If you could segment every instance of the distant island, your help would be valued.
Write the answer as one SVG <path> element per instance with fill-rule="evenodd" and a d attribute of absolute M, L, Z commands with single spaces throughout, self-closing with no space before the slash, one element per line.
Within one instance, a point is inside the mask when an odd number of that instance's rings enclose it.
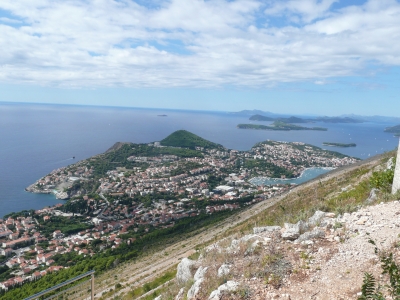
<path fill-rule="evenodd" d="M 394 133 L 394 135 L 399 137 L 400 135 L 400 125 L 398 125 L 394 126 L 385 128 L 384 132 L 393 133 Z"/>
<path fill-rule="evenodd" d="M 258 121 L 280 121 L 286 123 L 309 123 L 309 121 L 304 119 L 292 116 L 293 117 L 285 118 L 275 118 L 261 115 L 257 114 L 250 117 L 249 120 Z"/>
<path fill-rule="evenodd" d="M 317 127 L 306 127 L 290 124 L 280 121 L 275 121 L 275 122 L 270 125 L 270 126 L 254 124 L 239 124 L 236 126 L 240 129 L 245 129 L 266 130 L 285 131 L 298 130 L 312 130 L 323 131 L 327 131 L 327 128 Z"/>
<path fill-rule="evenodd" d="M 347 117 L 326 117 L 308 118 L 306 119 L 292 116 L 288 118 L 282 118 L 284 117 L 276 118 L 259 114 L 255 114 L 257 115 L 252 115 L 249 119 L 249 120 L 256 121 L 279 121 L 292 124 L 293 123 L 312 123 L 316 122 L 333 123 L 363 123 L 364 121 Z"/>
<path fill-rule="evenodd" d="M 354 143 L 337 143 L 327 142 L 323 142 L 324 147 L 325 146 L 340 147 L 345 147 L 343 148 L 350 147 L 354 147 L 358 146 Z"/>

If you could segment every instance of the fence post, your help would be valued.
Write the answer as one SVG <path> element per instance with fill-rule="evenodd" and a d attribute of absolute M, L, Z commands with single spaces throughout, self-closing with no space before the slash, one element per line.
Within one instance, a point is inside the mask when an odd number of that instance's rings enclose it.
<path fill-rule="evenodd" d="M 94 274 L 92 274 L 91 277 L 91 300 L 94 300 Z"/>

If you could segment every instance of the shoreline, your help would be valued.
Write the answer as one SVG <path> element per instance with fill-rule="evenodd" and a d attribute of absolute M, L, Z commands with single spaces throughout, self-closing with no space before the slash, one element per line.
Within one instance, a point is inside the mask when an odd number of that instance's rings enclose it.
<path fill-rule="evenodd" d="M 250 182 L 252 185 L 256 185 L 251 182 L 250 181 L 254 179 L 266 180 L 287 181 L 300 179 L 304 174 L 307 170 L 318 169 L 328 170 L 328 172 L 327 173 L 331 171 L 335 170 L 338 168 L 328 167 L 308 167 L 310 168 L 306 168 L 302 171 L 301 172 L 300 176 L 292 178 L 283 178 L 285 179 L 279 178 L 261 177 L 254 177 L 249 180 L 249 184 Z M 308 180 L 312 180 L 321 175 L 319 175 L 315 177 Z"/>

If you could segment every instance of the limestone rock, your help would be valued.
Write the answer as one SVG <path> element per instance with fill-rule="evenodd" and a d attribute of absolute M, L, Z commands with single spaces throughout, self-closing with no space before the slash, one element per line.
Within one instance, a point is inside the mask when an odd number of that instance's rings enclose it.
<path fill-rule="evenodd" d="M 284 230 L 282 233 L 282 239 L 287 240 L 293 240 L 297 239 L 300 235 L 300 232 L 296 224 L 284 223 Z"/>
<path fill-rule="evenodd" d="M 240 285 L 236 282 L 232 281 L 228 281 L 228 282 L 220 286 L 217 290 L 213 291 L 210 295 L 209 300 L 219 300 L 222 295 L 223 292 L 226 291 L 236 291 L 239 286 Z"/>
<path fill-rule="evenodd" d="M 284 230 L 282 234 L 282 239 L 287 240 L 296 240 L 300 235 L 302 233 L 308 230 L 308 224 L 305 222 L 300 220 L 299 222 L 295 224 L 285 223 L 284 226 Z"/>
<path fill-rule="evenodd" d="M 315 226 L 319 225 L 319 224 L 325 216 L 325 212 L 320 211 L 316 211 L 313 216 L 309 218 L 308 222 L 311 226 Z"/>
<path fill-rule="evenodd" d="M 296 241 L 299 242 L 311 240 L 313 239 L 325 237 L 325 231 L 317 228 L 314 228 L 312 231 L 304 233 L 301 235 L 299 237 Z"/>
<path fill-rule="evenodd" d="M 368 198 L 366 199 L 366 203 L 369 204 L 370 204 L 376 201 L 377 197 L 376 192 L 379 190 L 375 188 L 373 188 L 370 193 Z"/>
<path fill-rule="evenodd" d="M 175 298 L 175 300 L 183 300 L 184 292 L 184 288 L 181 288 L 179 292 Z"/>
<path fill-rule="evenodd" d="M 218 269 L 218 277 L 221 277 L 229 274 L 231 267 L 230 265 L 224 264 Z"/>
<path fill-rule="evenodd" d="M 204 278 L 206 271 L 207 273 L 208 267 L 204 267 L 200 266 L 198 270 L 196 272 L 194 276 L 194 280 L 197 281 Z"/>
<path fill-rule="evenodd" d="M 254 234 L 258 234 L 264 232 L 272 232 L 281 230 L 281 227 L 279 226 L 267 226 L 265 227 L 257 227 L 253 228 L 253 232 Z"/>
<path fill-rule="evenodd" d="M 204 280 L 203 278 L 202 278 L 198 280 L 192 285 L 187 294 L 187 298 L 188 300 L 195 299 L 196 295 L 199 293 L 201 285 Z"/>
<path fill-rule="evenodd" d="M 394 164 L 394 159 L 392 156 L 387 162 L 386 169 L 388 170 L 393 168 Z"/>
<path fill-rule="evenodd" d="M 335 213 L 330 213 L 332 212 L 328 213 L 325 213 L 325 217 L 330 218 L 335 218 L 336 214 L 335 216 Z"/>
<path fill-rule="evenodd" d="M 195 262 L 194 261 L 187 258 L 184 258 L 178 265 L 177 269 L 177 273 L 176 278 L 180 283 L 185 283 L 192 278 L 191 268 Z"/>

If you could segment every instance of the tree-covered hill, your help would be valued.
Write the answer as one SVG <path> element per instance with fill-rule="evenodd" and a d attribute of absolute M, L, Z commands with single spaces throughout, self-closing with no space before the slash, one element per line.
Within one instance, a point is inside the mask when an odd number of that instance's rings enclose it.
<path fill-rule="evenodd" d="M 400 136 L 400 125 L 398 125 L 394 126 L 385 128 L 385 130 L 384 131 L 389 133 L 393 133 L 397 136 Z"/>
<path fill-rule="evenodd" d="M 179 147 L 193 149 L 197 147 L 202 147 L 207 149 L 214 148 L 223 148 L 223 146 L 219 144 L 214 143 L 204 139 L 192 133 L 185 130 L 178 130 L 171 134 L 160 142 L 163 146 Z"/>

